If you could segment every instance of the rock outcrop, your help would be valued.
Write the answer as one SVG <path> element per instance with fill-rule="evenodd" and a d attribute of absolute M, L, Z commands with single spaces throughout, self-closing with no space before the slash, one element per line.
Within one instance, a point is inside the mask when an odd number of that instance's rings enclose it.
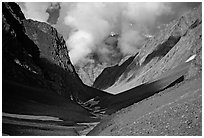
<path fill-rule="evenodd" d="M 96 78 L 100 75 L 104 68 L 108 67 L 107 66 L 103 64 L 87 63 L 85 65 L 81 64 L 83 65 L 78 64 L 80 65 L 75 65 L 75 67 L 76 71 L 80 78 L 83 82 L 85 84 L 89 86 L 92 86 Z"/>

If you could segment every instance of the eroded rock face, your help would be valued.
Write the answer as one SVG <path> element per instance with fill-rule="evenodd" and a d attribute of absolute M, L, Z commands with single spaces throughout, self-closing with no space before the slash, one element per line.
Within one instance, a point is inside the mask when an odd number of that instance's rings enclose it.
<path fill-rule="evenodd" d="M 79 64 L 79 66 L 75 66 L 76 71 L 80 78 L 83 82 L 85 84 L 89 86 L 92 86 L 95 80 L 103 70 L 103 69 L 107 67 L 106 65 L 99 64 L 89 63 L 88 64 L 80 66 Z"/>
<path fill-rule="evenodd" d="M 3 72 L 5 79 L 15 81 L 29 85 L 32 85 L 49 89 L 56 91 L 61 95 L 67 96 L 71 94 L 69 89 L 62 89 L 61 85 L 62 86 L 66 87 L 66 77 L 62 78 L 60 74 L 66 74 L 66 76 L 74 76 L 73 67 L 70 62 L 64 40 L 57 32 L 54 28 L 45 23 L 41 23 L 30 20 L 26 20 L 20 11 L 19 15 L 20 8 L 13 3 L 5 3 L 3 6 L 3 29 L 4 36 L 3 53 Z M 61 72 L 59 69 L 61 66 Z M 10 59 L 8 62 L 8 57 Z M 71 78 L 74 79 L 74 77 Z"/>
<path fill-rule="evenodd" d="M 26 33 L 28 36 L 39 48 L 41 61 L 41 65 L 43 66 L 43 71 L 44 69 L 46 79 L 50 81 L 51 85 L 55 86 L 54 87 L 54 90 L 58 92 L 60 94 L 69 97 L 70 93 L 71 94 L 73 95 L 72 90 L 71 90 L 73 86 L 70 87 L 69 85 L 77 85 L 73 83 L 75 82 L 82 85 L 80 80 L 75 72 L 74 68 L 71 63 L 68 55 L 68 51 L 66 47 L 65 42 L 63 38 L 60 34 L 57 33 L 56 29 L 45 23 L 41 23 L 36 21 L 29 20 L 25 20 L 23 23 L 24 27 L 25 25 Z M 66 93 L 67 91 L 72 92 L 67 94 Z"/>
<path fill-rule="evenodd" d="M 74 125 L 78 122 L 95 122 L 101 119 L 92 113 L 93 108 L 88 109 L 83 107 L 83 103 L 97 97 L 97 101 L 111 95 L 105 92 L 84 85 L 76 73 L 74 68 L 70 61 L 64 39 L 56 30 L 48 24 L 31 20 L 26 20 L 18 5 L 14 3 L 2 3 L 2 43 L 2 112 L 17 115 L 38 116 L 45 116 L 54 117 L 63 121 L 59 122 L 52 122 L 52 125 L 60 126 L 60 124 Z M 24 119 L 20 120 L 17 117 L 11 118 L 8 123 L 8 117 L 3 116 L 2 127 L 3 133 L 11 135 L 43 135 L 41 125 L 37 126 L 32 124 L 39 123 L 39 120 L 28 120 Z M 71 130 L 66 130 L 66 134 L 64 133 L 61 135 L 78 135 L 78 131 L 74 128 Z M 48 135 L 58 134 L 56 130 L 48 131 L 45 126 L 47 136 Z M 24 124 L 27 120 L 30 123 Z M 31 126 L 32 130 L 28 130 Z"/>
<path fill-rule="evenodd" d="M 3 80 L 13 81 L 17 83 L 34 87 L 42 88 L 53 91 L 58 94 L 62 96 L 67 98 L 67 100 L 84 101 L 88 100 L 96 96 L 102 96 L 104 93 L 98 90 L 89 87 L 84 85 L 76 73 L 68 55 L 68 51 L 63 38 L 56 30 L 56 29 L 45 23 L 35 21 L 31 20 L 26 20 L 18 5 L 14 3 L 3 3 L 3 15 L 2 19 L 3 23 L 3 44 L 2 48 L 3 60 Z"/>

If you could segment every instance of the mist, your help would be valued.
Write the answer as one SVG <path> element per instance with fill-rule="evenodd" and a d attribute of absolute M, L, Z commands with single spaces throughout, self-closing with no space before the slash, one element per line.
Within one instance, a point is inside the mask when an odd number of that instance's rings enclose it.
<path fill-rule="evenodd" d="M 184 11 L 188 9 L 188 4 L 174 3 L 145 3 L 141 2 L 137 3 L 98 3 L 60 3 L 60 8 L 55 9 L 59 11 L 59 17 L 56 17 L 57 21 L 53 26 L 56 27 L 59 32 L 63 34 L 66 41 L 66 44 L 69 51 L 71 62 L 75 65 L 81 62 L 88 62 L 91 60 L 89 55 L 94 53 L 98 55 L 102 61 L 108 62 L 111 53 L 117 54 L 115 48 L 119 49 L 118 54 L 122 54 L 124 56 L 130 54 L 135 54 L 142 46 L 143 42 L 147 37 L 152 35 L 158 30 L 158 26 L 168 22 L 170 18 L 174 19 L 178 16 Z M 49 15 L 46 10 L 53 4 L 51 3 L 24 3 L 23 11 L 26 17 L 40 21 L 48 22 Z M 105 39 L 109 37 L 112 32 L 119 34 L 117 45 L 116 47 L 112 49 L 105 43 Z M 178 12 L 179 9 L 183 9 L 181 10 Z"/>
<path fill-rule="evenodd" d="M 32 2 L 25 2 L 24 4 L 24 8 L 22 8 L 22 10 L 26 18 L 28 18 L 42 22 L 46 22 L 49 16 L 49 15 L 46 11 L 50 4 L 49 2 L 44 2 L 40 3 L 36 2 L 38 3 Z"/>
<path fill-rule="evenodd" d="M 118 42 L 118 46 L 124 55 L 128 54 L 132 54 L 136 53 L 141 46 L 141 43 L 144 39 L 143 33 L 148 33 L 148 28 L 155 23 L 156 18 L 160 15 L 170 13 L 170 8 L 168 4 L 162 3 L 74 3 L 72 7 L 67 11 L 67 14 L 64 19 L 64 23 L 68 26 L 72 27 L 71 35 L 67 41 L 67 46 L 70 51 L 70 55 L 72 63 L 75 64 L 80 60 L 84 60 L 91 53 L 96 51 L 101 52 L 105 55 L 109 51 L 105 49 L 106 47 L 104 43 L 104 39 L 112 32 L 120 34 L 120 37 Z"/>

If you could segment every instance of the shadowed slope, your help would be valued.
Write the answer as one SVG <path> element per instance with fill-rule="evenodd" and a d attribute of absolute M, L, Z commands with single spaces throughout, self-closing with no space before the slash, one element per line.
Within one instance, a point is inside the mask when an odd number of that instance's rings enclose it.
<path fill-rule="evenodd" d="M 106 114 L 111 114 L 116 111 L 123 108 L 128 106 L 134 103 L 138 102 L 155 94 L 167 88 L 183 81 L 184 76 L 187 72 L 190 66 L 190 63 L 184 63 L 179 66 L 169 71 L 164 75 L 157 79 L 151 82 L 147 83 L 141 85 L 126 91 L 115 95 L 112 97 L 105 99 L 105 101 L 99 103 L 100 106 L 104 108 L 105 108 Z"/>
<path fill-rule="evenodd" d="M 2 3 L 2 10 L 3 14 L 2 19 L 2 32 L 3 36 L 2 53 L 2 94 L 3 98 L 2 105 L 2 111 L 6 113 L 24 115 L 47 116 L 56 117 L 64 121 L 77 122 L 89 122 L 98 121 L 98 119 L 87 110 L 78 103 L 84 102 L 90 99 L 90 98 L 99 97 L 111 96 L 111 94 L 89 87 L 83 84 L 77 75 L 72 64 L 71 64 L 63 37 L 58 34 L 56 30 L 47 24 L 25 19 L 18 5 L 14 3 Z M 30 134 L 34 135 L 38 135 L 41 130 L 32 128 L 25 131 L 26 127 L 18 127 L 21 122 L 20 120 L 17 125 L 11 125 L 13 124 L 4 122 L 4 116 L 3 119 L 3 133 L 13 135 L 17 134 L 20 135 L 22 130 L 22 135 Z M 52 135 L 53 131 L 48 131 L 43 134 Z M 20 133 L 15 133 L 15 129 L 19 132 Z M 69 133 L 63 133 L 64 135 Z"/>
<path fill-rule="evenodd" d="M 118 64 L 114 66 L 110 67 L 104 69 L 100 75 L 98 76 L 94 82 L 93 87 L 97 88 L 98 89 L 105 89 L 113 85 L 126 69 L 132 62 L 133 61 L 135 57 L 138 53 L 134 56 L 132 56 L 127 59 L 122 65 L 118 65 Z"/>

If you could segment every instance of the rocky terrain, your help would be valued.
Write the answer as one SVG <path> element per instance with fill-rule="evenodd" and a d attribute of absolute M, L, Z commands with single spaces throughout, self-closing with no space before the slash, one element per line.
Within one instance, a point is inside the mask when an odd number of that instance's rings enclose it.
<path fill-rule="evenodd" d="M 201 71 L 201 63 L 202 29 L 202 24 L 201 5 L 200 7 L 192 10 L 188 12 L 184 15 L 170 23 L 166 25 L 165 29 L 160 31 L 151 38 L 145 42 L 138 54 L 130 64 L 128 60 L 125 61 L 128 65 L 125 70 L 115 76 L 115 74 L 109 75 L 105 75 L 105 72 L 109 72 L 107 71 L 112 69 L 110 67 L 104 70 L 94 83 L 94 87 L 105 90 L 112 93 L 118 93 L 129 89 L 159 77 L 161 75 L 177 66 L 183 62 L 193 54 L 197 54 L 196 59 L 195 68 L 194 66 L 195 72 Z M 107 82 L 102 84 L 107 86 L 100 87 L 96 85 L 99 83 L 104 82 L 105 79 Z M 115 80 L 109 79 L 111 78 L 118 78 Z M 120 70 L 120 68 L 113 70 Z M 116 68 L 114 65 L 112 68 Z"/>
<path fill-rule="evenodd" d="M 66 122 L 68 121 L 67 125 L 74 124 L 77 122 L 92 122 L 97 120 L 90 112 L 79 104 L 97 96 L 98 98 L 103 97 L 110 96 L 112 95 L 84 85 L 76 73 L 73 66 L 70 61 L 64 39 L 54 28 L 47 24 L 31 20 L 26 20 L 18 5 L 14 3 L 3 3 L 2 8 L 3 12 L 2 19 L 3 24 L 2 29 L 3 38 L 2 51 L 2 74 L 3 80 L 2 109 L 4 113 L 43 116 L 51 116 L 62 119 Z M 23 131 L 24 126 L 19 125 L 22 123 L 13 124 L 11 123 L 3 123 L 3 132 L 7 134 L 16 135 L 21 135 L 19 130 Z M 10 132 L 11 131 L 10 127 L 15 128 L 17 124 L 23 128 L 17 128 L 20 130 L 11 129 L 14 131 Z M 4 116 L 2 121 L 4 122 Z"/>
<path fill-rule="evenodd" d="M 103 64 L 87 63 L 84 65 L 85 64 L 80 64 L 75 66 L 76 71 L 83 83 L 89 86 L 92 86 L 96 78 L 100 75 L 104 68 L 108 67 L 107 66 Z"/>
<path fill-rule="evenodd" d="M 97 77 L 93 84 L 93 87 L 100 89 L 105 89 L 113 85 L 122 74 L 133 61 L 135 57 L 136 56 L 132 56 L 130 57 L 126 60 L 124 62 L 122 61 L 118 64 L 117 65 L 105 68 L 101 74 Z"/>
<path fill-rule="evenodd" d="M 176 86 L 168 89 L 162 92 L 135 104 L 121 110 L 114 114 L 103 119 L 100 124 L 93 129 L 88 135 L 115 136 L 166 136 L 164 135 L 173 136 L 193 136 L 197 135 L 202 136 L 202 92 L 201 76 L 200 78 L 191 80 Z"/>
<path fill-rule="evenodd" d="M 125 57 L 120 63 L 107 68 L 103 70 L 108 65 L 99 65 L 89 64 L 83 68 L 71 65 L 65 41 L 55 28 L 46 23 L 26 19 L 16 3 L 2 3 L 2 113 L 2 129 L 3 135 L 111 135 L 202 135 L 202 76 L 202 17 L 201 6 L 188 12 L 180 18 L 165 26 L 166 28 L 146 41 L 140 51 L 134 55 Z M 106 41 L 112 44 L 116 42 L 109 39 Z"/>
<path fill-rule="evenodd" d="M 121 110 L 103 119 L 100 124 L 95 127 L 88 135 L 103 135 L 114 136 L 118 135 L 122 136 L 133 135 L 156 135 L 154 136 L 161 135 L 202 135 L 202 66 L 202 25 L 201 6 L 190 11 L 177 20 L 174 21 L 167 25 L 166 24 L 166 29 L 158 33 L 145 44 L 138 55 L 126 69 L 123 73 L 118 74 L 117 79 L 113 84 L 110 79 L 105 79 L 115 77 L 115 75 L 111 76 L 106 76 L 106 71 L 116 68 L 114 67 L 110 67 L 104 70 L 94 83 L 99 83 L 102 81 L 107 80 L 106 85 L 100 88 L 112 93 L 116 93 L 114 100 L 118 97 L 118 104 L 122 102 L 122 98 L 125 94 L 123 91 L 128 89 L 137 86 L 138 90 L 133 92 L 137 92 L 143 89 L 140 84 L 147 84 L 144 82 L 153 82 L 159 78 L 164 78 L 170 74 L 173 75 L 176 71 L 184 69 L 183 63 L 188 62 L 190 58 L 189 66 L 184 74 L 183 78 L 180 79 L 180 83 L 166 88 L 161 92 L 143 100 L 134 103 L 135 104 Z M 118 105 L 119 107 L 113 105 L 110 110 L 106 110 L 108 114 L 111 110 L 115 108 L 119 108 L 122 105 Z M 120 69 L 115 69 L 119 72 Z M 128 63 L 128 60 L 124 61 Z M 166 78 L 171 78 L 170 76 Z M 135 94 L 130 94 L 131 96 Z"/>

